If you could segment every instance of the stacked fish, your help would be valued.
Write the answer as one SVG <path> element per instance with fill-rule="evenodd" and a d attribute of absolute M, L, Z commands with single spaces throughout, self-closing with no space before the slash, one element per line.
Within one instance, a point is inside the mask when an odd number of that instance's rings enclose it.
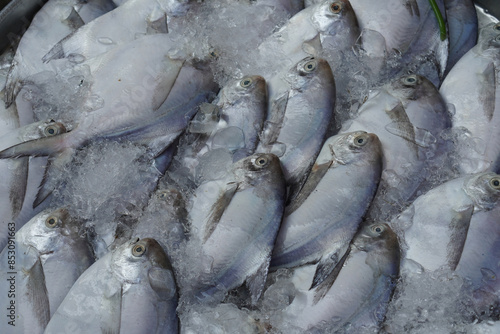
<path fill-rule="evenodd" d="M 2 310 L 0 333 L 411 333 L 488 332 L 500 317 L 500 167 L 500 123 L 499 108 L 500 22 L 482 13 L 480 22 L 471 0 L 239 0 L 88 0 L 49 0 L 40 10 L 16 45 L 2 54 L 0 163 L 2 176 L 0 254 Z M 429 285 L 457 296 L 452 309 L 436 306 L 442 299 L 433 293 L 421 307 L 412 295 L 424 296 Z"/>

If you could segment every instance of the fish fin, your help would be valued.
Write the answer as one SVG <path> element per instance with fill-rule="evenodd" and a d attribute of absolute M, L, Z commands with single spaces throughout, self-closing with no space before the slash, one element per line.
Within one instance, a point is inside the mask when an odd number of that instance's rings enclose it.
<path fill-rule="evenodd" d="M 158 18 L 151 18 L 151 17 L 147 19 L 147 29 L 146 33 L 148 34 L 167 33 L 168 33 L 168 28 L 167 17 L 166 13 L 162 13 Z"/>
<path fill-rule="evenodd" d="M 260 140 L 263 145 L 270 145 L 274 143 L 278 138 L 284 117 L 288 101 L 289 92 L 287 92 L 271 102 L 270 112 L 269 110 L 270 119 L 266 120 L 261 133 Z"/>
<path fill-rule="evenodd" d="M 418 153 L 418 149 L 416 145 L 415 134 L 415 129 L 409 118 L 403 105 L 400 101 L 394 108 L 390 110 L 386 110 L 387 114 L 393 122 L 385 126 L 385 129 L 390 133 L 406 140 L 406 142 L 410 149 L 417 155 Z"/>
<path fill-rule="evenodd" d="M 481 74 L 482 80 L 480 80 L 484 82 L 481 88 L 480 100 L 482 105 L 484 114 L 485 114 L 490 122 L 493 116 L 495 109 L 495 102 L 496 98 L 495 93 L 496 89 L 496 69 L 492 61 Z"/>
<path fill-rule="evenodd" d="M 22 87 L 24 83 L 20 81 L 18 76 L 16 73 L 18 64 L 14 59 L 8 73 L 4 90 L 3 99 L 5 104 L 5 108 L 9 108 L 15 100 Z"/>
<path fill-rule="evenodd" d="M 250 293 L 251 299 L 251 305 L 255 305 L 262 294 L 267 277 L 271 257 L 267 256 L 265 260 L 254 273 L 247 277 L 246 281 L 246 285 Z"/>
<path fill-rule="evenodd" d="M 315 285 L 315 279 L 313 281 L 312 285 L 310 289 L 316 288 L 313 300 L 313 304 L 317 304 L 326 294 L 329 290 L 337 278 L 343 266 L 351 251 L 351 247 L 348 247 L 345 253 L 340 260 L 335 265 L 327 275 L 321 281 L 321 282 Z M 319 265 L 316 271 L 315 278 L 317 276 Z M 326 274 L 326 270 L 325 272 L 322 274 Z"/>
<path fill-rule="evenodd" d="M 40 328 L 45 328 L 50 320 L 50 308 L 48 294 L 46 287 L 45 278 L 43 268 L 40 259 L 38 258 L 34 265 L 29 269 L 28 274 L 28 278 L 26 287 L 29 298 L 35 314 L 40 325 Z"/>
<path fill-rule="evenodd" d="M 115 291 L 115 293 L 108 296 L 103 296 L 101 305 L 100 306 L 100 310 L 101 314 L 106 314 L 106 319 L 110 322 L 101 321 L 101 332 L 104 334 L 120 334 L 121 312 L 122 304 L 123 286 L 121 286 L 119 290 Z M 103 318 L 100 319 L 103 320 Z"/>
<path fill-rule="evenodd" d="M 177 295 L 175 287 L 176 286 L 175 279 L 171 271 L 166 269 L 157 267 L 154 267 L 149 270 L 148 275 L 149 282 L 151 287 L 163 301 L 172 299 Z"/>
<path fill-rule="evenodd" d="M 302 49 L 304 52 L 313 56 L 318 56 L 320 52 L 322 49 L 320 34 L 318 33 L 315 37 L 307 41 L 303 42 L 302 47 Z"/>
<path fill-rule="evenodd" d="M 303 203 L 309 196 L 316 187 L 328 170 L 333 163 L 325 163 L 320 165 L 314 164 L 311 171 L 302 187 L 298 191 L 295 196 L 291 192 L 291 200 L 289 205 L 285 209 L 285 217 L 288 216 L 301 206 Z"/>
<path fill-rule="evenodd" d="M 469 205 L 456 212 L 450 223 L 448 227 L 451 231 L 450 240 L 447 246 L 447 262 L 451 270 L 455 270 L 458 263 L 462 254 L 468 232 L 468 230 L 474 209 L 474 205 Z"/>
<path fill-rule="evenodd" d="M 63 20 L 64 23 L 73 30 L 76 30 L 85 24 L 83 20 L 78 13 L 73 7 L 70 13 L 67 18 Z"/>
<path fill-rule="evenodd" d="M 64 133 L 59 135 L 37 139 L 23 142 L 12 146 L 0 152 L 0 159 L 13 158 L 28 156 L 49 156 L 62 151 L 67 148 L 64 147 L 64 141 L 67 137 L 68 133 Z"/>
<path fill-rule="evenodd" d="M 224 212 L 230 203 L 234 195 L 238 189 L 238 183 L 229 183 L 227 188 L 219 195 L 219 197 L 212 207 L 205 227 L 205 231 L 203 241 L 204 244 L 212 234 L 221 218 Z"/>
<path fill-rule="evenodd" d="M 339 252 L 338 250 L 332 253 L 323 255 L 318 263 L 312 283 L 310 289 L 314 289 L 326 279 L 334 269 L 337 264 L 341 258 L 339 258 Z"/>
<path fill-rule="evenodd" d="M 11 191 L 9 194 L 9 199 L 12 209 L 12 219 L 16 219 L 22 208 L 26 192 L 27 186 L 27 178 L 29 167 L 29 159 L 26 157 L 17 160 L 15 164 L 16 166 L 13 172 L 13 180 L 15 184 L 10 186 Z"/>
<path fill-rule="evenodd" d="M 415 16 L 420 17 L 420 12 L 418 4 L 416 0 L 403 0 L 404 2 L 404 7 L 407 9 L 411 16 Z"/>
<path fill-rule="evenodd" d="M 65 58 L 64 43 L 68 40 L 73 36 L 76 30 L 75 31 L 71 33 L 62 39 L 57 43 L 42 57 L 42 62 L 47 63 L 51 61 L 51 60 Z"/>
<path fill-rule="evenodd" d="M 44 172 L 44 175 L 41 182 L 35 199 L 33 203 L 33 208 L 35 208 L 47 199 L 52 193 L 54 189 L 60 185 L 61 177 L 63 174 L 63 172 L 67 166 L 68 162 L 70 162 L 74 152 L 73 150 L 67 150 L 62 153 L 52 158 L 49 158 Z"/>

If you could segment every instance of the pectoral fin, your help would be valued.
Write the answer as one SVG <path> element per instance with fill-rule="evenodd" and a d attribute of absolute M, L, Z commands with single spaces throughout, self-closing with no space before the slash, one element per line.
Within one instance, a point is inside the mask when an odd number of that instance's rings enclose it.
<path fill-rule="evenodd" d="M 451 230 L 450 240 L 447 246 L 447 261 L 449 266 L 451 270 L 455 270 L 458 263 L 462 254 L 468 232 L 468 230 L 474 209 L 473 204 L 464 208 L 459 211 L 455 212 L 455 215 L 449 225 L 449 229 Z"/>
<path fill-rule="evenodd" d="M 205 227 L 205 232 L 203 242 L 206 242 L 212 234 L 221 218 L 224 212 L 230 203 L 234 195 L 238 189 L 238 183 L 231 183 L 227 185 L 227 187 L 219 196 L 219 197 L 212 207 Z"/>
<path fill-rule="evenodd" d="M 267 277 L 271 256 L 268 256 L 259 267 L 256 272 L 249 276 L 246 280 L 246 286 L 250 292 L 251 300 L 252 305 L 255 305 L 260 297 L 264 288 Z"/>
<path fill-rule="evenodd" d="M 349 246 L 345 253 L 339 261 L 333 266 L 333 261 L 326 260 L 323 265 L 318 265 L 312 285 L 310 289 L 317 288 L 314 295 L 313 304 L 317 304 L 326 294 L 329 290 L 337 278 L 344 264 L 350 253 L 351 249 Z"/>
<path fill-rule="evenodd" d="M 46 288 L 45 279 L 43 268 L 39 257 L 37 260 L 27 273 L 27 294 L 33 308 L 33 311 L 40 325 L 40 328 L 45 328 L 50 320 L 50 308 L 47 290 Z"/>

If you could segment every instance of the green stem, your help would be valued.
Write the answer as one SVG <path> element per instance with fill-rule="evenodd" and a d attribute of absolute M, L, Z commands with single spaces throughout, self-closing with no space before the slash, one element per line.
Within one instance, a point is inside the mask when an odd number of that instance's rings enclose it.
<path fill-rule="evenodd" d="M 443 42 L 445 40 L 447 36 L 446 31 L 446 27 L 445 22 L 438 6 L 435 0 L 429 0 L 430 6 L 431 4 L 432 9 L 435 14 L 438 21 L 440 32 L 440 37 Z"/>

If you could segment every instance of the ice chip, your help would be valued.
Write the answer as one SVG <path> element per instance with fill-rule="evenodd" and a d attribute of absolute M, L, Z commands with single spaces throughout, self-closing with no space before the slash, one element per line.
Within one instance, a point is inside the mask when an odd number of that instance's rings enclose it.
<path fill-rule="evenodd" d="M 220 130 L 214 135 L 212 143 L 214 148 L 225 148 L 230 151 L 234 151 L 241 148 L 245 148 L 245 137 L 243 131 L 239 127 L 231 126 Z"/>

